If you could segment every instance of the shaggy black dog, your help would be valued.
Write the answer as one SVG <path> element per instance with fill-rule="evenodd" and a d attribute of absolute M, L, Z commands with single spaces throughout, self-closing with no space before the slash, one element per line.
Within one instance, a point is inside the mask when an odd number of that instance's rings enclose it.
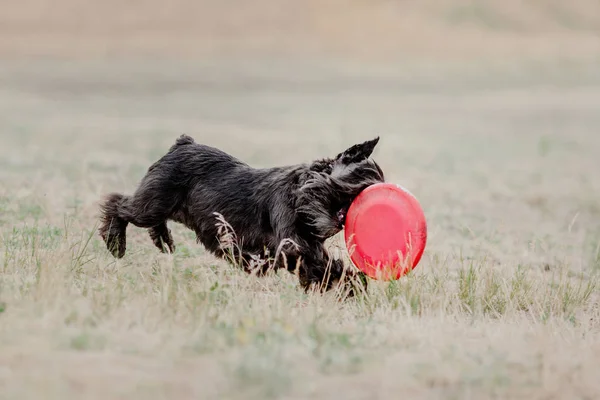
<path fill-rule="evenodd" d="M 302 287 L 307 290 L 315 285 L 327 291 L 341 280 L 354 283 L 355 270 L 345 268 L 342 260 L 330 258 L 323 243 L 343 228 L 348 207 L 357 195 L 368 186 L 384 181 L 384 174 L 378 165 L 369 159 L 380 137 L 351 147 L 333 158 L 321 159 L 313 163 L 271 168 L 255 169 L 219 149 L 196 143 L 190 136 L 182 135 L 164 156 L 150 167 L 133 196 L 111 193 L 101 206 L 102 222 L 99 232 L 111 253 L 120 259 L 126 252 L 126 228 L 129 223 L 147 229 L 155 245 L 163 252 L 173 252 L 175 248 L 167 221 L 172 220 L 183 224 L 196 233 L 198 240 L 212 253 L 240 265 L 247 271 L 262 274 L 271 269 L 285 268 L 293 273 L 297 273 Z M 229 238 L 234 238 L 234 246 L 223 246 L 224 227 L 230 228 Z M 359 280 L 365 286 L 366 280 L 363 275 Z M 273 260 L 269 263 L 259 262 L 266 259 Z"/>

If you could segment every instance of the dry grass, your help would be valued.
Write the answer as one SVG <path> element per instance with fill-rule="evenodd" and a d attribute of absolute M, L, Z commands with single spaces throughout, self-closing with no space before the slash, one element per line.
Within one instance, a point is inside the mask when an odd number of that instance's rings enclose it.
<path fill-rule="evenodd" d="M 597 370 L 600 366 L 600 136 L 600 90 L 597 1 L 576 1 L 567 9 L 557 1 L 486 3 L 460 2 L 364 2 L 341 8 L 337 2 L 307 2 L 290 12 L 282 8 L 226 9 L 213 5 L 202 21 L 173 9 L 115 10 L 115 2 L 98 3 L 92 9 L 70 0 L 50 9 L 30 0 L 5 8 L 0 18 L 0 53 L 6 60 L 0 71 L 0 399 L 304 398 L 468 398 L 589 399 L 600 396 Z M 308 161 L 378 134 L 383 138 L 375 156 L 390 180 L 408 187 L 421 200 L 429 222 L 429 243 L 418 270 L 397 282 L 373 282 L 367 296 L 340 303 L 333 296 L 303 295 L 287 272 L 257 280 L 207 255 L 189 231 L 172 224 L 178 250 L 173 256 L 158 254 L 144 230 L 129 227 L 129 252 L 122 261 L 111 259 L 96 233 L 98 200 L 110 190 L 131 192 L 147 167 L 184 132 L 259 166 Z M 26 61 L 19 56 L 65 56 L 65 62 Z M 140 55 L 175 57 L 167 62 L 134 61 Z M 181 60 L 215 54 L 238 56 L 235 63 L 220 58 Z M 318 61 L 324 54 L 354 59 L 343 63 Z M 131 55 L 130 61 L 93 60 L 112 55 Z M 331 243 L 345 257 L 338 238 Z M 413 61 L 397 62 L 398 53 Z M 223 26 L 236 27 L 240 30 L 223 32 Z"/>

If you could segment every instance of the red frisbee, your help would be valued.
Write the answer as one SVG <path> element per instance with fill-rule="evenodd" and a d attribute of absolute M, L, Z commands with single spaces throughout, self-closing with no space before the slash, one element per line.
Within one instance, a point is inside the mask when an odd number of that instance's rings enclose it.
<path fill-rule="evenodd" d="M 397 185 L 388 183 L 378 183 L 367 188 L 360 193 L 351 205 L 347 213 L 345 228 L 345 237 L 346 245 L 353 263 L 370 278 L 385 280 L 398 279 L 416 266 L 419 262 L 424 251 L 427 239 L 427 226 L 424 213 L 417 199 L 405 189 Z"/>

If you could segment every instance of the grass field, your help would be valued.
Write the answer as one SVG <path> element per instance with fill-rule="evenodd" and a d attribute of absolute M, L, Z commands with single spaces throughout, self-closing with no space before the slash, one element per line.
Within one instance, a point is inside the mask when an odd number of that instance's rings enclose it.
<path fill-rule="evenodd" d="M 0 398 L 13 399 L 192 399 L 340 398 L 351 399 L 506 399 L 592 399 L 600 397 L 600 124 L 600 82 L 598 26 L 592 12 L 580 31 L 556 30 L 557 44 L 529 58 L 508 51 L 534 49 L 545 37 L 511 36 L 482 7 L 449 15 L 476 16 L 492 28 L 477 28 L 502 50 L 503 62 L 480 55 L 457 33 L 437 55 L 433 39 L 425 44 L 426 55 L 400 43 L 413 59 L 385 61 L 386 44 L 378 61 L 367 62 L 333 39 L 322 45 L 349 55 L 343 60 L 318 56 L 314 47 L 302 47 L 313 56 L 236 55 L 176 57 L 179 50 L 137 46 L 144 57 L 151 49 L 155 59 L 100 57 L 82 44 L 96 37 L 118 47 L 119 39 L 107 39 L 91 27 L 81 28 L 83 42 L 77 42 L 77 25 L 36 31 L 25 23 L 26 9 L 16 9 L 11 40 L 0 39 L 0 232 Z M 339 303 L 332 295 L 305 295 L 287 272 L 261 279 L 250 277 L 205 253 L 190 231 L 172 223 L 177 250 L 174 255 L 158 254 L 144 230 L 129 227 L 128 255 L 117 262 L 108 254 L 96 232 L 99 199 L 110 191 L 132 192 L 148 166 L 163 154 L 182 132 L 227 151 L 258 167 L 294 163 L 335 154 L 352 144 L 380 134 L 381 142 L 374 155 L 390 181 L 406 186 L 420 199 L 429 221 L 429 240 L 423 260 L 414 273 L 396 282 L 372 282 L 367 296 Z M 174 43 L 180 32 L 173 26 L 169 35 L 153 35 L 151 43 Z M 60 55 L 57 59 L 38 58 L 41 48 Z M 346 258 L 339 236 L 330 245 Z M 121 49 L 137 48 L 130 35 Z M 62 21 L 58 10 L 48 20 Z M 290 34 L 283 41 L 301 40 Z M 546 19 L 535 26 L 548 27 Z"/>

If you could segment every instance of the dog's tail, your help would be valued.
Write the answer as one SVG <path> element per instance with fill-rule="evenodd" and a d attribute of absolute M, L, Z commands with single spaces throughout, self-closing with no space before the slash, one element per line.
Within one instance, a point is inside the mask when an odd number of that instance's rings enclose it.
<path fill-rule="evenodd" d="M 193 144 L 195 143 L 194 139 L 188 135 L 184 134 L 182 134 L 178 139 L 177 137 L 175 144 L 171 147 L 169 151 L 172 151 L 180 146 L 186 145 Z"/>
<path fill-rule="evenodd" d="M 99 233 L 105 242 L 108 250 L 117 258 L 123 258 L 126 248 L 126 230 L 128 222 L 120 216 L 120 208 L 129 197 L 118 193 L 110 193 L 100 206 L 101 216 L 101 224 L 99 228 Z"/>

